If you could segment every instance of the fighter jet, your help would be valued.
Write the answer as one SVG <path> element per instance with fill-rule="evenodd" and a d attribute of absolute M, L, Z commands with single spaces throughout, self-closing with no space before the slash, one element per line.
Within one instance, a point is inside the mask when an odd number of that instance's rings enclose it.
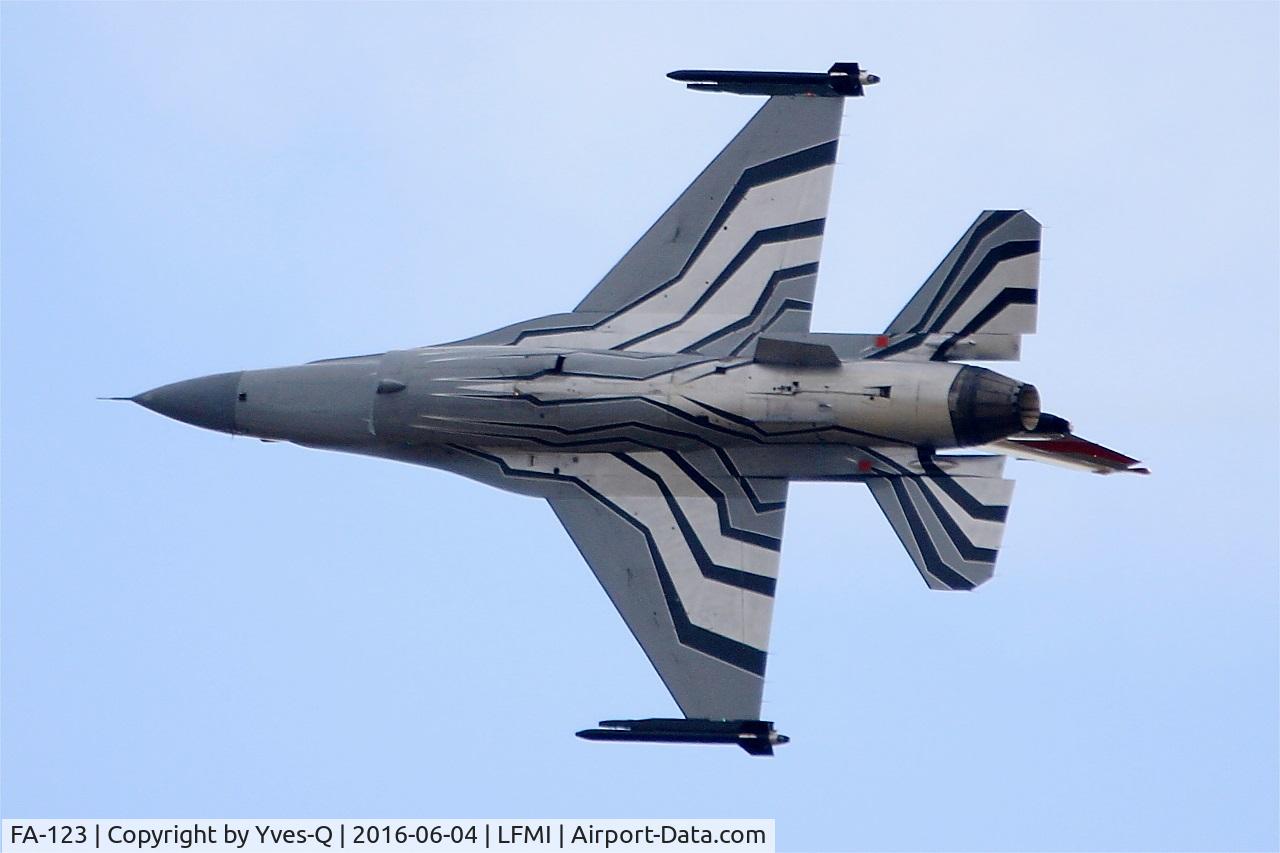
<path fill-rule="evenodd" d="M 1002 474 L 1007 455 L 1042 460 L 1098 473 L 1145 472 L 1134 459 L 1075 436 L 1066 419 L 1043 412 L 1036 387 L 964 361 L 1014 361 L 1036 324 L 1041 225 L 1024 210 L 983 211 L 901 311 L 877 334 L 812 333 L 810 322 L 844 103 L 879 81 L 854 63 L 838 63 L 825 73 L 681 71 L 668 75 L 698 90 L 768 97 L 755 116 L 576 307 L 447 344 L 189 379 L 127 398 L 155 412 L 205 429 L 440 468 L 504 490 L 547 500 L 686 717 L 610 721 L 578 734 L 586 739 L 737 744 L 752 754 L 769 754 L 787 739 L 760 717 L 788 491 L 791 482 L 842 481 L 866 483 L 929 589 L 970 591 L 992 578 L 1014 484 Z"/>

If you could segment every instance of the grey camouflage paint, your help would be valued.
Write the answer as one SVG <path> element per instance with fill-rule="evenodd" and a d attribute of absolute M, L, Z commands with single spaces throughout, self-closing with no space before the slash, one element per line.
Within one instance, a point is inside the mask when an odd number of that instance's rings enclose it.
<path fill-rule="evenodd" d="M 971 589 L 991 577 L 1013 488 L 1001 475 L 1003 456 L 940 455 L 973 432 L 958 419 L 957 389 L 979 375 L 953 359 L 1018 357 L 1020 335 L 1034 330 L 1040 227 L 1025 211 L 988 211 L 981 216 L 882 335 L 811 334 L 809 324 L 844 99 L 838 97 L 775 96 L 573 311 L 527 321 L 451 344 L 188 380 L 131 398 L 161 413 L 214 429 L 435 467 L 549 502 L 686 716 L 713 719 L 759 719 L 789 482 L 800 480 L 866 481 L 930 588 Z M 1011 406 L 1029 409 L 1027 387 L 986 371 L 998 396 L 1009 387 Z M 1020 424 L 999 422 L 995 439 L 1033 428 L 1038 409 Z"/>

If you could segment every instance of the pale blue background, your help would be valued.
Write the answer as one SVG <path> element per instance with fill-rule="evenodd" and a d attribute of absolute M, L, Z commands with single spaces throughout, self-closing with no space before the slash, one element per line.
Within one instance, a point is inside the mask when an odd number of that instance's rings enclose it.
<path fill-rule="evenodd" d="M 783 849 L 1274 849 L 1278 848 L 1277 385 L 1278 9 L 1277 5 L 6 5 L 3 17 L 3 808 L 4 816 L 776 817 Z M 732 750 L 613 746 L 578 742 L 571 732 L 604 717 L 672 715 L 674 706 L 546 506 L 433 471 L 200 432 L 128 405 L 94 401 L 195 375 L 438 342 L 573 305 L 758 107 L 753 99 L 688 93 L 662 75 L 678 67 L 823 69 L 834 60 L 859 60 L 885 81 L 847 109 L 815 319 L 818 330 L 878 331 L 982 208 L 1026 207 L 1045 224 L 1040 332 L 1009 372 L 1040 385 L 1048 409 L 1072 418 L 1081 433 L 1148 460 L 1156 476 L 1100 478 L 1022 462 L 998 579 L 972 596 L 929 593 L 864 489 L 800 485 L 790 506 L 765 713 L 795 740 L 772 761 Z"/>

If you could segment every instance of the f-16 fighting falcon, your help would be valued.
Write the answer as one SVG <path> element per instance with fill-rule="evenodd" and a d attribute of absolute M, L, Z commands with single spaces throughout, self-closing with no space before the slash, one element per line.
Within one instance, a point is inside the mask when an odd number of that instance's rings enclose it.
<path fill-rule="evenodd" d="M 575 308 L 448 344 L 189 379 L 126 398 L 156 412 L 206 429 L 435 467 L 549 503 L 665 683 L 685 719 L 612 720 L 577 734 L 586 739 L 737 744 L 752 754 L 769 754 L 788 739 L 760 716 L 789 484 L 798 480 L 866 483 L 929 589 L 970 591 L 992 577 L 1014 483 L 1001 475 L 1007 454 L 1098 472 L 1144 471 L 1134 459 L 1074 436 L 1066 419 L 1042 412 L 1037 388 L 964 361 L 1014 361 L 1036 322 L 1041 225 L 1024 210 L 983 211 L 882 333 L 812 333 L 810 321 L 844 102 L 880 79 L 851 63 L 837 63 L 824 73 L 680 71 L 668 75 L 692 89 L 768 96 L 755 116 Z"/>

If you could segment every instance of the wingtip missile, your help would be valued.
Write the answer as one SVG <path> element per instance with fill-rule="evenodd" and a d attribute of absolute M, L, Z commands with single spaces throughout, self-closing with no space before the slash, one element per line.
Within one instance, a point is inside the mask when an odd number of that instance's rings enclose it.
<path fill-rule="evenodd" d="M 837 62 L 826 72 L 790 72 L 711 70 L 679 70 L 668 73 L 668 78 L 686 83 L 687 88 L 700 91 L 716 91 L 747 95 L 798 95 L 824 97 L 858 97 L 863 95 L 864 87 L 880 82 L 881 77 L 862 70 L 858 63 Z"/>
<path fill-rule="evenodd" d="M 604 720 L 599 723 L 599 728 L 576 731 L 576 737 L 594 741 L 723 744 L 738 745 L 751 755 L 772 755 L 774 746 L 788 743 L 790 738 L 775 731 L 772 721 L 752 720 L 730 720 L 649 718 L 636 720 Z"/>

